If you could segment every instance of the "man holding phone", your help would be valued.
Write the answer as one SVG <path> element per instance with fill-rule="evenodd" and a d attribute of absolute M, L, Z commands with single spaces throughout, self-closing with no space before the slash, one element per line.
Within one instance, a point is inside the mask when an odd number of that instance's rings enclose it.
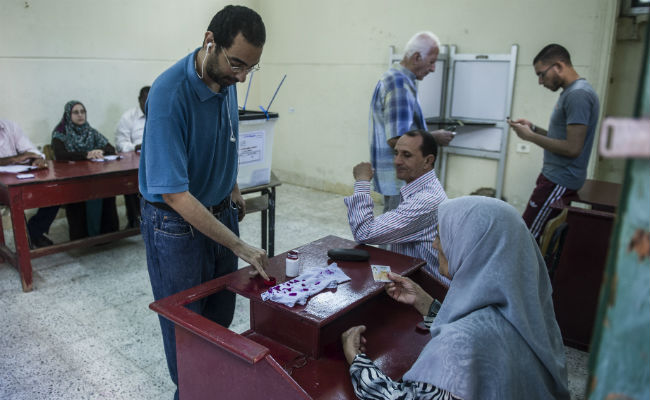
<path fill-rule="evenodd" d="M 547 220 L 557 215 L 560 211 L 551 209 L 551 204 L 562 198 L 576 193 L 582 186 L 586 178 L 586 171 L 597 126 L 599 110 L 599 100 L 592 86 L 576 72 L 572 65 L 569 53 L 562 45 L 550 44 L 543 48 L 533 60 L 534 68 L 539 84 L 554 92 L 561 88 L 563 89 L 551 115 L 548 131 L 525 119 L 508 120 L 509 124 L 520 138 L 536 144 L 544 149 L 544 163 L 523 217 L 533 236 L 538 241 Z"/>

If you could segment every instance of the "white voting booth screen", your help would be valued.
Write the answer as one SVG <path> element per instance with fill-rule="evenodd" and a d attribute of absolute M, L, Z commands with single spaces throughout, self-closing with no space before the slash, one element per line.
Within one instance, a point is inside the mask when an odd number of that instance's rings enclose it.
<path fill-rule="evenodd" d="M 498 61 L 454 60 L 450 93 L 449 109 L 447 119 L 466 121 L 496 122 L 505 120 L 508 106 L 508 93 L 510 77 L 510 61 Z M 446 60 L 437 60 L 435 72 L 428 74 L 423 80 L 418 83 L 418 97 L 425 119 L 436 118 L 442 118 L 444 107 L 445 76 Z M 489 126 L 473 126 L 469 125 L 457 128 L 457 136 L 450 146 L 499 152 L 502 138 L 501 129 Z"/>
<path fill-rule="evenodd" d="M 450 107 L 450 118 L 464 121 L 501 122 L 507 118 L 509 81 L 510 81 L 510 61 L 499 61 L 459 60 L 454 62 Z M 501 148 L 501 143 L 503 139 L 502 128 L 490 126 L 468 125 L 458 129 L 457 134 L 451 145 L 455 147 L 498 152 Z"/>
<path fill-rule="evenodd" d="M 490 127 L 467 125 L 469 126 L 458 127 L 456 135 L 452 143 L 453 147 L 472 149 L 496 152 L 500 152 L 502 137 L 502 128 L 498 127 Z"/>
<path fill-rule="evenodd" d="M 506 155 L 508 126 L 505 120 L 510 113 L 518 46 L 512 45 L 509 54 L 457 54 L 455 45 L 450 47 L 446 85 L 443 108 L 444 120 L 461 121 L 465 124 L 457 128 L 455 137 L 449 145 L 441 148 L 440 176 L 444 187 L 446 180 L 448 154 L 452 154 L 493 160 L 497 161 L 496 196 L 500 198 L 502 194 Z"/>
<path fill-rule="evenodd" d="M 425 76 L 423 80 L 418 83 L 418 99 L 425 119 L 441 117 L 442 113 L 444 82 L 446 64 L 444 60 L 438 59 L 435 64 L 435 71 Z"/>
<path fill-rule="evenodd" d="M 510 62 L 485 61 L 455 61 L 450 118 L 464 120 L 485 120 L 500 121 L 505 120 L 507 103 L 510 73 Z"/>

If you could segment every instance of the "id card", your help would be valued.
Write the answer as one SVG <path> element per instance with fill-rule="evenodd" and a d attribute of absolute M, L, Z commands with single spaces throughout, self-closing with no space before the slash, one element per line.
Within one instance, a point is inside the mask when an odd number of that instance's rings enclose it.
<path fill-rule="evenodd" d="M 389 266 L 379 265 L 371 265 L 372 272 L 375 282 L 393 282 L 389 279 L 388 274 L 391 270 Z"/>

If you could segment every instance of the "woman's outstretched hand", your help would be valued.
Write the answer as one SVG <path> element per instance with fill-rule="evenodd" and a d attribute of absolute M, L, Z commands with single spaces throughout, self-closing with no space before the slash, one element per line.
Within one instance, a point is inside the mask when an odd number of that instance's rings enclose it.
<path fill-rule="evenodd" d="M 392 282 L 386 284 L 385 289 L 388 295 L 397 301 L 403 303 L 410 305 L 414 305 L 418 294 L 419 285 L 418 285 L 410 279 L 391 272 L 389 272 L 388 277 Z"/>
<path fill-rule="evenodd" d="M 428 314 L 429 309 L 434 299 L 416 283 L 410 279 L 391 272 L 387 275 L 392 282 L 386 284 L 385 289 L 388 295 L 397 301 L 406 304 L 411 305 L 424 316 Z"/>

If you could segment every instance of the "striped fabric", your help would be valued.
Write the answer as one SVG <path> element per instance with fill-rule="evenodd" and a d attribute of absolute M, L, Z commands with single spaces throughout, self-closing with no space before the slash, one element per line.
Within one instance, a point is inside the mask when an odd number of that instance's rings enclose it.
<path fill-rule="evenodd" d="M 415 400 L 451 400 L 458 399 L 446 390 L 440 389 L 427 383 L 407 381 L 405 382 L 397 382 L 392 380 L 381 371 L 365 354 L 361 353 L 356 356 L 350 367 L 351 378 L 355 393 L 358 398 L 364 400 L 384 400 L 388 399 Z"/>
<path fill-rule="evenodd" d="M 561 199 L 567 190 L 567 188 L 560 185 L 556 185 L 547 199 L 539 210 L 537 215 L 530 227 L 530 230 L 536 240 L 538 240 L 545 226 L 550 214 L 552 210 L 551 205 L 558 200 Z"/>
<path fill-rule="evenodd" d="M 432 243 L 437 234 L 437 206 L 448 198 L 434 171 L 430 171 L 402 188 L 400 205 L 395 209 L 375 217 L 373 213 L 374 203 L 370 194 L 370 181 L 357 181 L 354 186 L 354 194 L 344 199 L 345 203 L 348 208 L 348 219 L 353 236 L 358 243 L 371 244 L 390 244 L 392 251 L 424 260 L 427 264 L 425 269 L 439 280 L 448 285 L 450 281 L 439 273 L 438 266 L 437 251 L 433 248 Z"/>

